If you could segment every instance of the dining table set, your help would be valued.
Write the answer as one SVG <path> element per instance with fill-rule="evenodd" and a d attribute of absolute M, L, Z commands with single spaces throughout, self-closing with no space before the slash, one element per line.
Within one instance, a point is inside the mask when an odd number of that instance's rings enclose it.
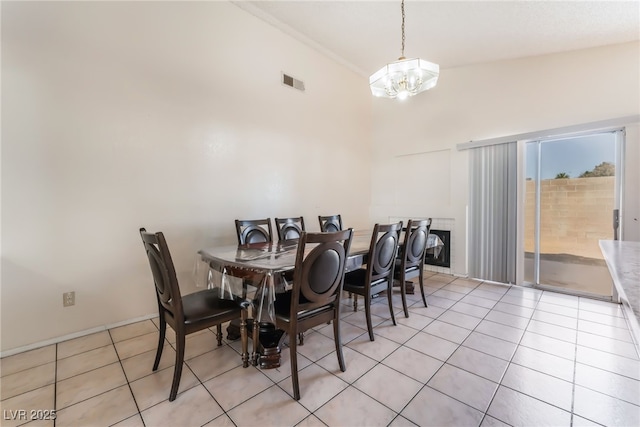
<path fill-rule="evenodd" d="M 166 332 L 169 327 L 175 332 L 175 361 L 169 401 L 174 401 L 178 395 L 184 360 L 187 335 L 214 328 L 218 347 L 223 345 L 222 325 L 227 325 L 227 340 L 240 339 L 242 364 L 245 369 L 251 365 L 265 369 L 280 367 L 280 350 L 288 337 L 293 399 L 301 399 L 297 362 L 297 345 L 303 345 L 305 332 L 328 324 L 332 324 L 336 352 L 341 372 L 347 369 L 342 349 L 341 328 L 342 293 L 346 291 L 352 301 L 354 313 L 358 311 L 358 297 L 362 298 L 369 339 L 375 341 L 371 312 L 372 299 L 386 294 L 391 322 L 396 325 L 393 297 L 395 287 L 399 288 L 405 317 L 409 317 L 406 294 L 411 280 L 417 277 L 424 307 L 427 303 L 424 285 L 424 261 L 429 251 L 437 257 L 444 243 L 437 236 L 429 233 L 432 219 L 410 219 L 405 223 L 375 224 L 372 230 L 357 231 L 344 227 L 339 215 L 318 216 L 320 232 L 307 232 L 303 217 L 274 218 L 278 240 L 274 239 L 272 219 L 234 220 L 238 244 L 202 248 L 197 253 L 194 272 L 197 291 L 183 295 L 167 239 L 162 231 L 151 232 L 142 226 L 139 231 L 152 276 L 158 310 L 158 343 L 152 371 L 158 370 L 165 345 Z M 249 356 L 249 337 L 252 342 L 252 352 Z"/>
<path fill-rule="evenodd" d="M 197 288 L 217 289 L 219 297 L 247 303 L 252 307 L 252 317 L 246 321 L 247 335 L 253 340 L 251 356 L 243 354 L 244 367 L 250 364 L 266 369 L 280 367 L 280 351 L 287 334 L 275 327 L 275 306 L 279 296 L 291 290 L 298 249 L 298 236 L 283 235 L 281 240 L 269 240 L 271 230 L 270 221 L 265 231 L 266 239 L 259 238 L 252 241 L 242 241 L 241 230 L 238 226 L 238 244 L 206 247 L 197 252 L 194 269 L 194 276 Z M 372 243 L 372 230 L 353 231 L 344 269 L 345 274 L 366 268 Z M 438 236 L 427 232 L 426 247 L 423 253 L 436 258 L 444 243 Z M 240 338 L 240 321 L 231 321 L 227 331 L 227 339 L 232 340 Z M 398 251 L 402 251 L 401 244 Z M 421 261 L 420 268 L 424 267 Z"/>

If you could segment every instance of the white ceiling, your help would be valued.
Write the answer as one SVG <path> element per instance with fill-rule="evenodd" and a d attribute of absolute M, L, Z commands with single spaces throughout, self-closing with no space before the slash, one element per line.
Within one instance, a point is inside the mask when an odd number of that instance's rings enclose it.
<path fill-rule="evenodd" d="M 405 4 L 406 37 L 405 56 L 425 59 L 446 68 L 499 60 L 545 54 L 640 40 L 640 1 L 430 1 L 407 0 Z M 337 60 L 363 76 L 368 76 L 387 63 L 398 59 L 401 49 L 401 1 L 326 1 L 236 1 L 236 5 Z"/>

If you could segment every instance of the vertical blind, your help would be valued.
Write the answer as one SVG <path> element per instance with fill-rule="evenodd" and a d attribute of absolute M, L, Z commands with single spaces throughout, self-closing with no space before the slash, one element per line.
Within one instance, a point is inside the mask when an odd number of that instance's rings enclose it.
<path fill-rule="evenodd" d="M 516 275 L 517 242 L 516 238 L 517 202 L 517 149 L 516 142 L 506 143 L 479 147 L 470 149 L 470 175 L 469 236 L 469 277 L 505 283 L 515 283 Z"/>

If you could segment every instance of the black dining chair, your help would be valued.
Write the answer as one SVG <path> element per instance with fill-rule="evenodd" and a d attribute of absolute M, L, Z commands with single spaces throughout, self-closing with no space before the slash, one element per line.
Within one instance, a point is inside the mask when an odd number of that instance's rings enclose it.
<path fill-rule="evenodd" d="M 370 340 L 374 342 L 374 337 L 371 316 L 371 301 L 374 295 L 386 291 L 391 318 L 394 326 L 396 322 L 392 302 L 392 292 L 395 263 L 402 226 L 402 222 L 384 225 L 376 224 L 373 230 L 367 260 L 366 268 L 361 268 L 352 272 L 346 273 L 345 278 L 344 290 L 351 292 L 354 298 L 353 307 L 357 312 L 357 295 L 363 295 L 365 303 L 365 313 Z"/>
<path fill-rule="evenodd" d="M 431 218 L 423 220 L 409 220 L 406 227 L 403 244 L 401 244 L 394 272 L 394 277 L 400 288 L 404 313 L 405 317 L 409 317 L 408 309 L 406 299 L 406 288 L 407 280 L 417 277 L 419 278 L 419 285 L 425 307 L 427 307 L 424 285 L 424 263 L 427 241 L 431 224 Z"/>
<path fill-rule="evenodd" d="M 249 220 L 235 220 L 237 236 L 239 245 L 244 245 L 254 243 L 268 243 L 273 242 L 273 235 L 271 221 L 270 217 L 265 219 Z"/>
<path fill-rule="evenodd" d="M 340 300 L 345 272 L 345 264 L 350 248 L 353 230 L 349 229 L 332 233 L 310 233 L 302 232 L 298 244 L 292 287 L 291 291 L 279 295 L 275 301 L 275 319 L 277 328 L 285 331 L 289 337 L 291 371 L 294 399 L 300 400 L 297 361 L 297 345 L 295 336 L 315 326 L 333 322 L 335 348 L 340 368 L 343 373 L 346 369 L 343 356 L 340 334 Z"/>
<path fill-rule="evenodd" d="M 153 278 L 159 313 L 159 337 L 153 371 L 157 370 L 163 352 L 167 323 L 176 333 L 176 356 L 173 380 L 168 401 L 174 401 L 178 391 L 184 359 L 186 335 L 214 326 L 218 329 L 216 335 L 218 346 L 222 346 L 222 323 L 241 318 L 242 359 L 244 367 L 248 366 L 248 339 L 246 331 L 247 307 L 233 300 L 219 297 L 219 289 L 207 289 L 182 296 L 180 290 L 174 266 L 165 237 L 162 232 L 154 233 L 149 233 L 142 227 L 140 233 L 149 262 Z"/>
<path fill-rule="evenodd" d="M 279 241 L 292 240 L 299 239 L 301 234 L 305 229 L 304 219 L 301 215 L 301 217 L 281 218 L 275 218 L 276 229 L 278 234 Z"/>
<path fill-rule="evenodd" d="M 342 230 L 343 228 L 341 216 L 339 213 L 335 215 L 323 216 L 318 216 L 318 219 L 321 232 L 333 232 Z M 353 295 L 349 292 L 350 299 Z"/>
<path fill-rule="evenodd" d="M 321 232 L 332 232 L 339 231 L 343 229 L 341 215 L 337 214 L 338 215 L 322 216 L 318 216 L 318 217 Z"/>

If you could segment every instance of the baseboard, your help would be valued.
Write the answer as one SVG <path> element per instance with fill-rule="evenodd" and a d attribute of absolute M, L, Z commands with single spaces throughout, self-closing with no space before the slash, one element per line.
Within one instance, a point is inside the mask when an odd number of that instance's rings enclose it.
<path fill-rule="evenodd" d="M 95 333 L 130 324 L 157 317 L 157 313 L 154 313 L 136 318 L 97 327 L 50 339 L 38 342 L 24 346 L 0 352 L 0 358 L 2 358 L 43 347 L 48 345 L 55 344 L 72 339 L 77 338 Z"/>

